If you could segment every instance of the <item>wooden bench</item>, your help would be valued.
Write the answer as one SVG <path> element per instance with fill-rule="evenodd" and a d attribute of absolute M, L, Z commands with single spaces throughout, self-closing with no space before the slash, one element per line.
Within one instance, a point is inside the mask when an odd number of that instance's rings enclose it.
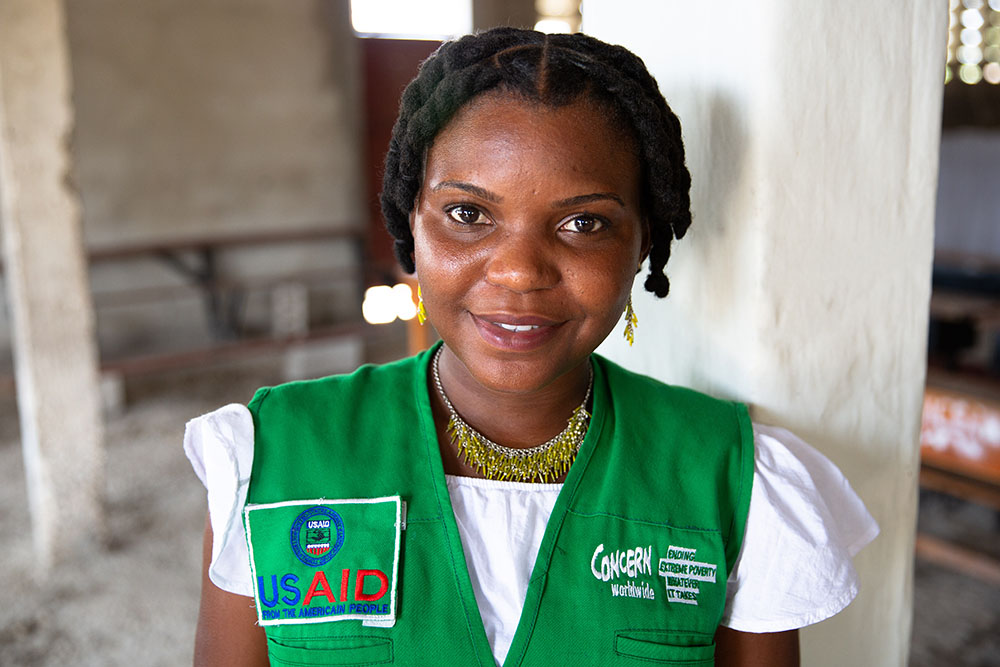
<path fill-rule="evenodd" d="M 281 283 L 296 283 L 309 284 L 349 279 L 364 281 L 365 235 L 355 227 L 328 224 L 304 229 L 193 237 L 146 243 L 130 243 L 96 247 L 88 250 L 88 260 L 91 266 L 145 258 L 156 258 L 187 281 L 185 285 L 138 288 L 130 287 L 94 295 L 95 308 L 114 306 L 129 306 L 178 297 L 193 289 L 199 293 L 204 302 L 211 330 L 216 339 L 234 339 L 241 335 L 238 307 L 247 290 L 269 288 Z M 357 269 L 346 270 L 335 267 L 304 271 L 292 267 L 265 278 L 230 278 L 220 273 L 219 262 L 221 254 L 243 248 L 335 242 L 349 244 Z"/>
<path fill-rule="evenodd" d="M 929 356 L 932 363 L 943 363 L 947 368 L 954 370 L 974 365 L 1000 374 L 1000 262 L 997 258 L 962 253 L 937 251 L 935 255 L 933 275 L 933 289 L 930 305 L 930 325 Z"/>
<path fill-rule="evenodd" d="M 920 481 L 922 486 L 988 506 L 1000 511 L 1000 402 L 953 390 L 928 385 L 925 394 L 921 433 L 921 464 Z"/>
<path fill-rule="evenodd" d="M 367 260 L 366 234 L 362 226 L 326 224 L 300 229 L 221 235 L 210 235 L 151 242 L 124 243 L 90 248 L 86 254 L 91 267 L 150 258 L 160 261 L 184 279 L 178 284 L 147 286 L 126 286 L 93 294 L 95 309 L 129 308 L 197 296 L 203 301 L 212 340 L 193 349 L 133 351 L 121 356 L 101 357 L 101 370 L 106 374 L 122 376 L 151 373 L 179 368 L 203 366 L 270 351 L 281 351 L 303 343 L 369 334 L 373 329 L 359 317 L 362 292 L 367 284 L 391 280 L 392 268 L 372 266 Z M 245 332 L 239 305 L 249 290 L 268 291 L 290 285 L 300 285 L 304 288 L 348 283 L 357 289 L 358 313 L 348 321 L 327 323 L 292 332 Z M 333 266 L 303 269 L 293 266 L 270 272 L 265 276 L 233 277 L 224 275 L 220 269 L 220 259 L 224 253 L 251 247 L 275 247 L 315 243 L 347 244 L 354 259 L 352 267 Z M 13 386 L 12 373 L 0 373 L 0 384 Z"/>
<path fill-rule="evenodd" d="M 1000 400 L 996 399 L 997 383 L 931 369 L 925 394 L 921 432 L 921 446 L 920 487 L 981 504 L 1000 512 Z M 989 555 L 919 532 L 916 539 L 916 552 L 921 558 L 1000 586 L 1000 561 Z"/>

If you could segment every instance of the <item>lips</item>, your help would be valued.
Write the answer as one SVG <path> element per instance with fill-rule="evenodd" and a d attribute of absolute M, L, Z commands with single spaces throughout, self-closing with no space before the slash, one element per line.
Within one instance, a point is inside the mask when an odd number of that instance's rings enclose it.
<path fill-rule="evenodd" d="M 529 351 L 542 346 L 554 336 L 563 322 L 539 316 L 529 315 L 517 315 L 505 313 L 493 313 L 489 314 L 470 314 L 482 338 L 491 345 L 505 350 L 520 351 Z"/>

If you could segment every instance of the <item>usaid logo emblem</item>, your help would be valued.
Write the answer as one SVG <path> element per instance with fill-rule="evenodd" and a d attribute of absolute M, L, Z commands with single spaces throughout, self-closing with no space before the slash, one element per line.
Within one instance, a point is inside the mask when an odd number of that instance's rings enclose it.
<path fill-rule="evenodd" d="M 329 562 L 342 546 L 344 541 L 344 524 L 338 513 L 324 506 L 313 506 L 299 514 L 293 523 L 290 533 L 290 541 L 292 549 L 298 559 L 306 565 L 317 567 L 324 565 Z"/>

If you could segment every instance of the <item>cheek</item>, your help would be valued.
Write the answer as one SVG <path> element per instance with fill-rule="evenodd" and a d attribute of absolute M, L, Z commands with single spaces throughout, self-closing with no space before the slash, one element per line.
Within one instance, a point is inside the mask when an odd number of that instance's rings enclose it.
<path fill-rule="evenodd" d="M 416 237 L 414 247 L 414 256 L 417 275 L 423 280 L 441 280 L 460 270 L 460 258 L 439 244 L 423 242 Z"/>
<path fill-rule="evenodd" d="M 574 285 L 573 292 L 578 303 L 586 304 L 587 310 L 605 323 L 609 322 L 613 325 L 624 310 L 625 304 L 629 296 L 633 282 L 633 271 L 631 267 L 625 267 L 619 262 L 609 262 L 606 266 L 599 262 L 593 262 L 574 271 L 572 276 L 567 275 L 570 284 Z"/>
<path fill-rule="evenodd" d="M 426 225 L 422 224 L 419 216 L 410 229 L 414 239 L 414 258 L 417 274 L 421 279 L 425 277 L 430 278 L 437 269 L 437 265 L 443 261 L 447 261 L 440 249 L 428 233 Z"/>
<path fill-rule="evenodd" d="M 423 274 L 425 265 L 429 256 L 426 245 L 424 235 L 420 232 L 419 225 L 415 225 L 410 229 L 414 239 L 413 248 L 413 253 L 412 253 L 417 274 L 419 276 Z"/>
<path fill-rule="evenodd" d="M 413 229 L 414 243 L 414 258 L 417 278 L 425 295 L 445 294 L 459 290 L 468 280 L 471 275 L 473 260 L 458 244 L 436 236 L 420 225 L 418 220 Z"/>

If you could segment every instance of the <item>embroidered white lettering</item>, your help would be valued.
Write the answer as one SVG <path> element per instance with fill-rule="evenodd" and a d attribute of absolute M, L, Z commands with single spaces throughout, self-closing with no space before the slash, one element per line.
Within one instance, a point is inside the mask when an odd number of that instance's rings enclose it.
<path fill-rule="evenodd" d="M 591 565 L 591 569 L 593 574 L 597 579 L 601 580 L 606 581 L 607 579 L 603 577 L 602 573 L 597 570 L 595 566 L 596 561 L 599 554 L 603 551 L 604 545 L 600 544 L 595 550 L 592 558 Z"/>
<path fill-rule="evenodd" d="M 652 545 L 645 547 L 639 546 L 624 550 L 617 550 L 604 555 L 604 544 L 600 544 L 593 553 L 590 565 L 592 573 L 596 579 L 604 581 L 616 580 L 621 577 L 633 578 L 643 574 L 652 574 Z M 665 564 L 661 562 L 661 569 Z"/>
<path fill-rule="evenodd" d="M 701 592 L 701 582 L 717 584 L 718 568 L 716 564 L 696 560 L 697 550 L 695 549 L 670 545 L 668 549 L 668 558 L 659 559 L 659 576 L 664 577 L 667 597 L 667 602 L 698 605 L 698 599 Z"/>
<path fill-rule="evenodd" d="M 694 560 L 697 550 L 683 547 L 670 546 L 668 549 L 668 559 L 675 560 Z"/>
<path fill-rule="evenodd" d="M 646 547 L 638 546 L 628 549 L 605 552 L 605 544 L 599 544 L 592 555 L 590 565 L 591 571 L 595 578 L 601 581 L 610 582 L 611 597 L 622 597 L 645 600 L 656 600 L 655 590 L 645 581 L 637 581 L 632 578 L 645 574 L 652 574 L 651 567 L 652 545 Z M 667 559 L 661 559 L 660 566 L 663 570 Z M 618 583 L 618 578 L 628 578 L 622 583 Z"/>

